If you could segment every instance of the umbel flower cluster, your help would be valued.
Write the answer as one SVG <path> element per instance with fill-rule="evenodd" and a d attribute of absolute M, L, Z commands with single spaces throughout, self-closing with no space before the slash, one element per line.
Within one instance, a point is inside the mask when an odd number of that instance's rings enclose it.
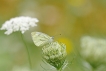
<path fill-rule="evenodd" d="M 8 30 L 4 33 L 8 35 L 12 33 L 12 32 L 21 31 L 22 35 L 25 31 L 29 30 L 30 27 L 34 27 L 38 25 L 36 23 L 38 22 L 37 18 L 35 18 L 20 16 L 22 17 L 16 17 L 9 20 L 4 23 L 0 29 L 1 30 Z"/>
<path fill-rule="evenodd" d="M 81 48 L 82 46 L 81 50 L 81 54 L 89 63 L 90 61 L 90 64 L 94 66 L 94 67 L 104 63 L 106 63 L 106 40 L 104 39 L 95 38 L 88 36 L 86 36 L 82 38 L 81 41 Z"/>
<path fill-rule="evenodd" d="M 46 45 L 42 48 L 43 53 L 43 57 L 46 61 L 48 63 L 56 68 L 56 69 L 61 71 L 61 69 L 62 71 L 64 67 L 66 63 L 65 64 L 66 60 L 66 55 L 67 55 L 66 51 L 66 47 L 63 43 L 55 42 L 51 42 L 53 43 L 48 43 L 50 44 Z"/>

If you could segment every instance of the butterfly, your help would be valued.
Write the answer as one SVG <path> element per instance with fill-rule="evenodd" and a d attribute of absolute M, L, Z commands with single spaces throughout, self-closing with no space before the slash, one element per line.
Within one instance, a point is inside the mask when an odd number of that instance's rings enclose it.
<path fill-rule="evenodd" d="M 34 44 L 39 47 L 43 46 L 49 43 L 53 42 L 53 37 L 51 37 L 48 35 L 44 33 L 40 32 L 32 32 L 31 34 Z"/>

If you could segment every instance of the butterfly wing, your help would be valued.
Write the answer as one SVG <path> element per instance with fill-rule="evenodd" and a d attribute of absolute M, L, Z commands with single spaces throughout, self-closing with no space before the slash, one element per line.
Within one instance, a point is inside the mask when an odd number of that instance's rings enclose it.
<path fill-rule="evenodd" d="M 50 39 L 53 37 L 51 37 L 46 34 L 39 32 L 33 32 L 31 33 L 33 41 L 36 46 L 42 46 L 50 42 L 48 41 L 53 39 Z"/>

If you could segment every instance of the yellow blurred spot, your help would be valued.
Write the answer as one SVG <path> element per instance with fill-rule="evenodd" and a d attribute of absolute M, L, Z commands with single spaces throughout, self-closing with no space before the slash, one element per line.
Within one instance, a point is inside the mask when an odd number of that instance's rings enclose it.
<path fill-rule="evenodd" d="M 85 4 L 86 0 L 68 0 L 71 5 L 77 7 L 81 6 Z"/>
<path fill-rule="evenodd" d="M 72 52 L 73 46 L 71 41 L 67 38 L 58 38 L 57 41 L 64 43 L 66 46 L 66 50 L 68 54 Z"/>

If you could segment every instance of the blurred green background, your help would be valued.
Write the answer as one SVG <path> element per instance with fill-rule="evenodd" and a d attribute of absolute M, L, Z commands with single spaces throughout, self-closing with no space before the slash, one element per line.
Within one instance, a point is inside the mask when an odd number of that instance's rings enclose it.
<path fill-rule="evenodd" d="M 30 29 L 29 31 L 25 32 L 24 36 L 24 40 L 26 41 L 30 54 L 33 68 L 34 71 L 42 71 L 44 70 L 40 65 L 47 69 L 50 69 L 49 65 L 46 64 L 42 62 L 41 53 L 41 48 L 36 47 L 33 42 L 31 38 L 31 34 L 30 33 L 34 31 L 38 31 L 43 32 L 51 36 L 54 36 L 56 41 L 58 40 L 59 41 L 65 43 L 67 47 L 67 51 L 68 55 L 67 54 L 67 59 L 69 63 L 65 69 L 64 71 L 92 71 L 92 67 L 91 66 L 87 61 L 83 59 L 79 53 L 80 51 L 80 38 L 87 35 L 95 37 L 104 38 L 106 37 L 106 0 L 0 0 L 0 25 L 1 27 L 3 23 L 11 18 L 13 18 L 19 16 L 27 16 L 34 17 L 39 19 L 38 26 Z M 27 53 L 24 45 L 22 41 L 21 36 L 18 31 L 8 36 L 4 34 L 4 31 L 0 31 L 0 71 L 30 71 L 28 62 Z M 106 70 L 105 66 L 101 67 L 96 71 L 106 71 Z"/>

